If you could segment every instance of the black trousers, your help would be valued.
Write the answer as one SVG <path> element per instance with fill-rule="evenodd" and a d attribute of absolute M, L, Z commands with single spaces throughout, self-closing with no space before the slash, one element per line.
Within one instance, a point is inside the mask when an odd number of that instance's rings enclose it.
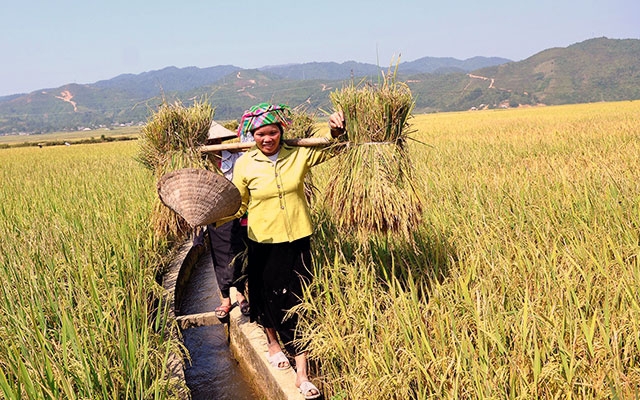
<path fill-rule="evenodd" d="M 230 296 L 230 288 L 235 287 L 240 293 L 244 294 L 245 290 L 246 276 L 243 272 L 246 255 L 247 231 L 246 227 L 241 226 L 240 221 L 237 219 L 215 228 L 212 224 L 207 227 L 210 242 L 211 254 L 217 281 L 222 296 L 226 298 Z"/>
<path fill-rule="evenodd" d="M 306 345 L 293 341 L 299 338 L 297 331 L 298 315 L 286 316 L 287 311 L 301 302 L 303 291 L 303 285 L 308 284 L 312 281 L 312 271 L 310 245 L 310 237 L 304 237 L 293 242 L 277 243 L 259 243 L 248 240 L 248 277 L 249 294 L 251 298 L 251 321 L 256 322 L 267 328 L 274 328 L 289 354 L 296 355 L 305 351 Z"/>

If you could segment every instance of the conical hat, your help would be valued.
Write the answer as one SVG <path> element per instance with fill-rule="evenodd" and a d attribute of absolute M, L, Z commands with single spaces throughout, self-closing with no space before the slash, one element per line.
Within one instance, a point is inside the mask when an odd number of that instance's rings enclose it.
<path fill-rule="evenodd" d="M 212 119 L 211 125 L 209 129 L 208 136 L 208 141 L 219 139 L 223 140 L 238 137 L 237 133 L 226 128 L 224 126 L 213 120 Z"/>
<path fill-rule="evenodd" d="M 191 227 L 201 226 L 213 223 L 225 217 L 235 214 L 241 206 L 241 197 L 237 188 L 227 179 L 223 176 L 214 172 L 203 169 L 186 168 L 167 173 L 162 176 L 158 182 L 157 188 L 160 199 L 164 204 L 185 219 Z"/>

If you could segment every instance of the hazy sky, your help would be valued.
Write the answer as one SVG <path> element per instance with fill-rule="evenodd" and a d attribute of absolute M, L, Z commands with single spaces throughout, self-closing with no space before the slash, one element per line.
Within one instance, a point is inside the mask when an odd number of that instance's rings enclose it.
<path fill-rule="evenodd" d="M 290 0 L 272 2 L 245 0 L 150 0 L 3 0 L 0 15 L 0 96 L 56 87 L 69 83 L 92 83 L 126 73 L 138 73 L 161 69 L 168 66 L 204 68 L 219 65 L 233 65 L 244 68 L 317 61 L 355 61 L 390 66 L 400 55 L 400 61 L 412 61 L 426 56 L 465 59 L 475 56 L 496 56 L 520 61 L 550 47 L 563 47 L 595 37 L 640 39 L 640 0 L 437 0 L 330 0 L 320 1 Z"/>

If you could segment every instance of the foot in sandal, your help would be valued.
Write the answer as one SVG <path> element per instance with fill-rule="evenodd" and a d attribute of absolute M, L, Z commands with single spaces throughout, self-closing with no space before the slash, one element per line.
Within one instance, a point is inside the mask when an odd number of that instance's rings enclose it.
<path fill-rule="evenodd" d="M 289 361 L 285 355 L 282 351 L 280 351 L 272 355 L 267 354 L 267 358 L 270 364 L 275 368 L 279 370 L 286 370 L 291 367 Z"/>
<path fill-rule="evenodd" d="M 247 300 L 242 300 L 242 301 L 238 303 L 242 315 L 246 316 L 250 316 L 250 306 Z"/>
<path fill-rule="evenodd" d="M 298 389 L 305 399 L 316 399 L 320 397 L 321 396 L 320 392 L 316 386 L 311 382 L 307 380 L 302 382 L 301 383 Z"/>
<path fill-rule="evenodd" d="M 231 305 L 221 305 L 214 310 L 215 314 L 219 319 L 223 319 L 227 317 L 231 309 Z"/>

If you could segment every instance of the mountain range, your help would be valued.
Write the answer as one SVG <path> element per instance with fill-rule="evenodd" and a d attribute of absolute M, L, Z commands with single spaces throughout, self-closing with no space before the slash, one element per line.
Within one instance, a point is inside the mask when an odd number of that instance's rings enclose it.
<path fill-rule="evenodd" d="M 294 106 L 305 106 L 311 112 L 331 109 L 329 92 L 349 84 L 377 83 L 382 74 L 393 73 L 410 87 L 416 102 L 415 113 L 421 113 L 491 108 L 504 108 L 544 104 L 551 105 L 575 103 L 640 99 L 640 39 L 609 39 L 604 37 L 591 39 L 563 48 L 550 48 L 519 62 L 497 57 L 475 57 L 468 59 L 426 57 L 385 67 L 352 61 L 342 63 L 324 62 L 270 66 L 257 69 L 244 69 L 231 65 L 223 65 L 206 68 L 189 67 L 183 68 L 169 67 L 139 74 L 125 74 L 90 84 L 72 84 L 22 94 L 0 97 L 0 134 L 34 133 L 143 124 L 160 104 L 178 102 L 187 105 L 194 101 L 209 101 L 215 108 L 214 118 L 221 121 L 236 119 L 251 105 L 264 101 L 284 103 Z"/>

